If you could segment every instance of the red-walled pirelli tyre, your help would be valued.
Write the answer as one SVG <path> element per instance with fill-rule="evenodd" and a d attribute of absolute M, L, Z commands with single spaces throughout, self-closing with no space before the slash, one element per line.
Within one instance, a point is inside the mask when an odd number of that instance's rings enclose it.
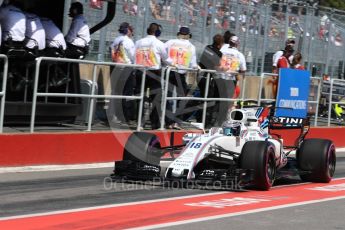
<path fill-rule="evenodd" d="M 245 143 L 242 150 L 240 157 L 240 168 L 245 169 L 252 169 L 254 174 L 253 185 L 254 189 L 263 190 L 269 190 L 272 186 L 275 179 L 276 172 L 275 155 L 275 150 L 274 146 L 270 143 L 265 141 L 250 141 Z"/>
<path fill-rule="evenodd" d="M 334 174 L 335 170 L 336 162 L 336 158 L 335 147 L 332 141 L 324 139 L 307 139 L 303 141 L 303 142 L 296 155 L 298 163 L 299 170 L 310 172 L 308 173 L 304 173 L 302 172 L 300 176 L 303 181 L 316 182 L 322 182 L 326 183 L 330 182 Z"/>
<path fill-rule="evenodd" d="M 159 140 L 157 136 L 151 133 L 139 132 L 135 132 L 130 135 L 125 145 L 123 157 L 123 160 L 132 160 L 137 161 L 137 160 L 145 162 L 151 164 L 155 165 L 159 165 L 160 161 L 161 153 L 160 149 L 161 147 Z"/>

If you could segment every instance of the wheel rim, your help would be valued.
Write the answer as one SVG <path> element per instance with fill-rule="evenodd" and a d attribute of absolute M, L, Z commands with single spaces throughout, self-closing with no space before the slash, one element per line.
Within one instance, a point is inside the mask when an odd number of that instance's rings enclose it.
<path fill-rule="evenodd" d="M 269 156 L 268 155 L 268 160 L 266 168 L 266 175 L 269 183 L 272 184 L 274 180 L 275 174 L 275 163 L 273 158 Z"/>
<path fill-rule="evenodd" d="M 148 152 L 154 155 L 158 155 L 159 156 L 161 152 L 160 149 L 161 148 L 160 143 L 158 139 L 154 139 L 152 140 L 151 141 L 151 142 L 148 148 Z"/>
<path fill-rule="evenodd" d="M 329 158 L 328 168 L 328 172 L 331 178 L 332 177 L 333 177 L 335 170 L 335 163 L 336 165 L 335 155 L 333 151 L 330 151 Z"/>

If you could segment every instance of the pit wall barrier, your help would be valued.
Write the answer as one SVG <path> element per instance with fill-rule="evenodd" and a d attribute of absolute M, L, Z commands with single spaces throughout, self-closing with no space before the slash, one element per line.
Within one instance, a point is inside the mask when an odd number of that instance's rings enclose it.
<path fill-rule="evenodd" d="M 1 149 L 0 160 L 0 167 L 13 167 L 24 166 L 47 165 L 60 165 L 83 164 L 111 162 L 122 159 L 124 144 L 131 133 L 130 131 L 119 131 L 115 132 L 55 133 L 16 134 L 2 134 L 0 140 Z M 345 147 L 345 129 L 336 127 L 329 128 L 324 127 L 320 128 L 311 128 L 307 138 L 325 138 L 333 140 L 337 148 Z M 293 143 L 299 130 L 285 130 L 283 131 L 275 131 L 275 133 L 279 133 L 283 136 L 285 146 Z M 156 131 L 153 133 L 157 134 L 163 146 L 169 145 L 170 139 L 171 131 Z M 182 137 L 187 131 L 179 131 L 175 132 L 175 144 L 181 144 Z"/>

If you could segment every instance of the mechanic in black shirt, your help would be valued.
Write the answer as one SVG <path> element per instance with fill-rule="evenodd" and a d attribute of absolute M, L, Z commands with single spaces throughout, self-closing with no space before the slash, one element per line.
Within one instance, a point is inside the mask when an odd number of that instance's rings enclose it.
<path fill-rule="evenodd" d="M 199 66 L 203 69 L 211 69 L 216 70 L 216 68 L 219 64 L 222 54 L 220 51 L 220 49 L 222 46 L 224 42 L 222 35 L 218 34 L 216 34 L 213 38 L 213 43 L 210 45 L 206 46 L 200 58 Z"/>
<path fill-rule="evenodd" d="M 206 46 L 200 58 L 199 65 L 202 69 L 217 70 L 221 60 L 222 54 L 220 50 L 224 43 L 223 35 L 217 33 L 213 38 L 213 44 Z M 217 109 L 219 105 L 219 102 L 209 102 L 207 108 L 207 115 L 205 127 L 207 127 L 211 125 L 215 122 Z M 210 98 L 218 98 L 219 96 L 218 88 L 216 79 L 214 79 L 211 74 L 208 96 Z M 207 74 L 204 74 L 198 82 L 198 86 L 200 90 L 201 97 L 204 97 L 205 93 L 206 82 L 206 78 Z M 197 121 L 201 123 L 202 117 L 202 109 L 197 115 Z"/>

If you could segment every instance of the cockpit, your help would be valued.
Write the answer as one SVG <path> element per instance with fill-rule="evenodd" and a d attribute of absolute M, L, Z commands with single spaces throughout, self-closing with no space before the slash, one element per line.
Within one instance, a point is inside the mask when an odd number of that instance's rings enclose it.
<path fill-rule="evenodd" d="M 229 136 L 239 136 L 241 132 L 241 123 L 236 121 L 225 121 L 222 126 L 223 132 L 224 135 Z"/>

